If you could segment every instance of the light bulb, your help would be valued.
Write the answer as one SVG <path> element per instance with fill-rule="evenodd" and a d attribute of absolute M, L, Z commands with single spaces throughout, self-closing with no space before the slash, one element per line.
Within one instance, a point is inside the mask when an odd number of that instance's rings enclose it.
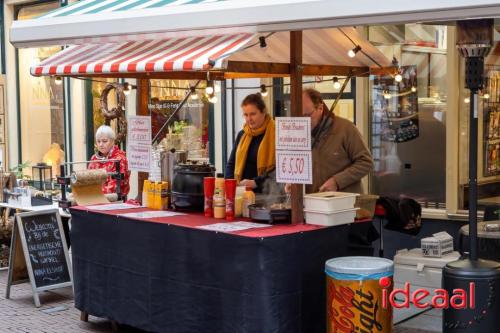
<path fill-rule="evenodd" d="M 386 99 L 390 99 L 391 97 L 391 95 L 388 90 L 385 90 L 383 93 L 383 97 Z"/>
<path fill-rule="evenodd" d="M 268 96 L 268 92 L 266 91 L 262 92 L 260 92 L 261 96 L 263 97 L 267 97 Z"/>
<path fill-rule="evenodd" d="M 56 76 L 55 79 L 55 84 L 57 85 L 61 85 L 62 83 L 62 77 L 60 76 Z"/>
<path fill-rule="evenodd" d="M 214 93 L 214 89 L 213 87 L 209 85 L 209 87 L 208 85 L 205 89 L 205 91 L 208 95 L 212 95 Z"/>
<path fill-rule="evenodd" d="M 213 104 L 217 103 L 218 99 L 216 95 L 213 95 L 209 97 L 208 100 L 209 102 Z"/>
<path fill-rule="evenodd" d="M 466 97 L 465 99 L 464 97 L 464 103 L 469 104 L 470 102 L 470 98 Z"/>
<path fill-rule="evenodd" d="M 397 82 L 401 82 L 403 78 L 401 74 L 400 75 L 399 73 L 395 75 L 395 81 Z"/>
<path fill-rule="evenodd" d="M 417 90 L 418 89 L 414 86 L 412 86 L 411 89 L 412 92 L 416 92 Z"/>
<path fill-rule="evenodd" d="M 485 93 L 483 96 L 484 99 L 489 99 L 490 97 L 489 93 Z"/>
<path fill-rule="evenodd" d="M 266 88 L 265 84 L 261 84 L 260 89 L 261 89 L 260 93 L 262 97 L 266 97 L 268 94 L 268 92 Z"/>
<path fill-rule="evenodd" d="M 196 92 L 195 93 L 191 93 L 190 97 L 192 101 L 193 100 L 198 100 L 198 96 Z"/>
<path fill-rule="evenodd" d="M 334 77 L 333 80 L 333 85 L 334 89 L 338 89 L 336 90 L 340 89 L 341 85 L 340 82 L 339 82 L 337 77 Z"/>
<path fill-rule="evenodd" d="M 348 51 L 348 56 L 352 58 L 354 58 L 359 51 L 361 50 L 361 46 L 357 45 L 354 48 Z"/>

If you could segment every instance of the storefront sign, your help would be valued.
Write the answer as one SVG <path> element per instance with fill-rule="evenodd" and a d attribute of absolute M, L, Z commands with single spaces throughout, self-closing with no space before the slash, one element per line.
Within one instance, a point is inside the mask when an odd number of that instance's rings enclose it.
<path fill-rule="evenodd" d="M 129 169 L 134 171 L 145 172 L 149 172 L 151 167 L 151 146 L 149 143 L 148 145 L 139 143 L 133 143 L 127 142 L 127 156 Z"/>
<path fill-rule="evenodd" d="M 128 120 L 128 127 L 127 140 L 132 143 L 142 143 L 150 145 L 152 140 L 151 133 L 151 117 L 147 116 L 129 116 L 127 122 Z"/>
<path fill-rule="evenodd" d="M 278 183 L 305 184 L 312 184 L 312 155 L 311 151 L 276 151 L 276 174 Z"/>
<path fill-rule="evenodd" d="M 307 151 L 311 149 L 311 122 L 309 117 L 276 117 L 276 150 L 290 150 Z"/>

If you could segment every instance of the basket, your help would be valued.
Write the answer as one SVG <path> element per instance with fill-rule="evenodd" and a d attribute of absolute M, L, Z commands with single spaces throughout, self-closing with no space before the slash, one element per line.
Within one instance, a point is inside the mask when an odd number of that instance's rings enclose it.
<path fill-rule="evenodd" d="M 376 201 L 380 197 L 376 195 L 366 194 L 362 194 L 358 196 L 357 195 L 354 207 L 358 208 L 356 215 L 356 220 L 372 219 L 375 214 Z"/>

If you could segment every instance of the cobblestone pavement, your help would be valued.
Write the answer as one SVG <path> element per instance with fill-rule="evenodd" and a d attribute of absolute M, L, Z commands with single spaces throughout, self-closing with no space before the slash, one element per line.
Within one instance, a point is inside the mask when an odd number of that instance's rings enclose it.
<path fill-rule="evenodd" d="M 9 300 L 5 299 L 5 294 L 7 278 L 7 271 L 3 270 L 0 273 L 0 333 L 14 332 L 15 333 L 67 333 L 90 332 L 111 332 L 111 325 L 109 321 L 93 317 L 89 317 L 89 322 L 84 322 L 80 321 L 80 313 L 74 306 L 71 288 L 65 288 L 44 292 L 40 294 L 40 298 L 42 306 L 39 309 L 34 306 L 31 288 L 28 283 L 13 286 L 11 289 L 11 296 Z M 425 331 L 398 327 L 394 331 L 394 333 L 428 333 Z M 119 332 L 138 333 L 142 331 L 127 327 L 119 326 Z"/>

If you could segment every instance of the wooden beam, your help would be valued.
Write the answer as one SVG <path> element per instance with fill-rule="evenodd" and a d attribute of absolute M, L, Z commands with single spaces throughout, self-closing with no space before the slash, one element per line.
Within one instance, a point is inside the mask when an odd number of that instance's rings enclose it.
<path fill-rule="evenodd" d="M 370 72 L 370 67 L 358 67 L 346 66 L 324 65 L 312 65 L 304 64 L 303 67 L 303 75 L 326 75 L 347 76 L 351 75 L 352 76 L 356 76 L 365 77 L 369 76 Z"/>
<path fill-rule="evenodd" d="M 290 81 L 291 117 L 302 117 L 302 79 L 303 75 L 302 58 L 302 31 L 290 31 Z M 291 189 L 292 219 L 293 224 L 304 223 L 303 200 L 303 185 L 299 184 L 292 184 Z"/>
<path fill-rule="evenodd" d="M 148 108 L 149 100 L 149 79 L 137 79 L 137 100 L 136 98 L 137 103 L 136 105 L 137 115 L 147 116 L 151 115 Z M 137 200 L 142 202 L 142 192 L 143 188 L 144 180 L 148 179 L 148 172 L 138 172 L 138 193 L 136 199 Z"/>
<path fill-rule="evenodd" d="M 277 63 L 255 62 L 233 61 L 229 61 L 227 67 L 226 72 L 245 73 L 256 73 L 279 74 L 290 74 L 290 65 L 285 63 Z"/>
<path fill-rule="evenodd" d="M 161 79 L 184 80 L 198 80 L 200 79 L 205 80 L 207 77 L 206 71 L 173 71 L 175 72 L 141 73 L 113 73 L 95 74 L 73 75 L 65 75 L 67 76 L 77 78 L 123 78 L 146 79 Z M 216 80 L 224 80 L 224 72 L 218 71 L 210 71 L 210 75 L 211 79 Z"/>

